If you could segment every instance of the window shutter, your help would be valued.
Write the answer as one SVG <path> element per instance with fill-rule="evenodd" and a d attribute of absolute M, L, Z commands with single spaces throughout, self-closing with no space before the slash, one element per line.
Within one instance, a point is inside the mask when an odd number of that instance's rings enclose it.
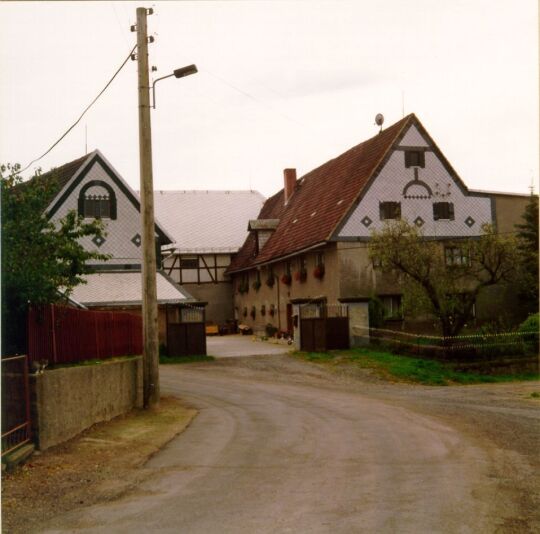
<path fill-rule="evenodd" d="M 454 220 L 455 216 L 454 215 L 454 207 L 453 203 L 448 203 L 448 219 L 450 220 Z"/>

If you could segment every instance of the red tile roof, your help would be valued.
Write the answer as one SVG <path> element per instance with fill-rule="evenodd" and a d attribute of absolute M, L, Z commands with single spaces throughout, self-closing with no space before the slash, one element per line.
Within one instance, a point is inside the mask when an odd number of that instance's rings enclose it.
<path fill-rule="evenodd" d="M 255 243 L 253 234 L 249 236 L 229 267 L 228 272 L 238 271 L 301 251 L 329 240 L 336 228 L 349 211 L 382 162 L 391 147 L 412 122 L 419 123 L 415 116 L 411 114 L 384 130 L 374 137 L 354 147 L 303 176 L 297 182 L 295 191 L 286 206 L 283 205 L 283 190 L 268 199 L 259 214 L 259 218 L 264 219 L 274 218 L 280 219 L 280 223 L 260 253 L 255 258 Z"/>

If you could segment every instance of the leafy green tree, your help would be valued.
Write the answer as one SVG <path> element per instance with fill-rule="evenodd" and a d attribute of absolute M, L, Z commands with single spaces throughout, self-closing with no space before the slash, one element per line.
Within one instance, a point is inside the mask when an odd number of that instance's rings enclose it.
<path fill-rule="evenodd" d="M 89 272 L 87 261 L 95 259 L 106 260 L 108 256 L 87 250 L 78 242 L 84 236 L 102 236 L 104 227 L 99 219 L 88 223 L 74 211 L 70 211 L 64 218 L 55 223 L 49 220 L 44 210 L 58 187 L 53 171 L 42 178 L 39 171 L 32 180 L 24 183 L 18 173 L 20 167 L 16 165 L 0 166 L 1 223 L 2 313 L 3 351 L 20 350 L 24 340 L 25 314 L 28 304 L 54 303 L 65 299 L 76 285 L 85 282 L 81 276 Z"/>
<path fill-rule="evenodd" d="M 442 334 L 446 336 L 456 336 L 470 319 L 477 296 L 482 289 L 514 278 L 516 269 L 517 247 L 515 239 L 511 236 L 498 235 L 491 226 L 485 225 L 481 236 L 477 238 L 442 242 L 425 238 L 417 227 L 402 220 L 387 224 L 381 232 L 373 232 L 369 248 L 370 257 L 377 259 L 383 271 L 394 272 L 403 288 L 403 309 L 413 315 L 430 314 L 438 320 Z"/>
<path fill-rule="evenodd" d="M 522 216 L 523 223 L 516 225 L 518 247 L 520 263 L 520 269 L 519 284 L 521 292 L 521 296 L 531 310 L 532 311 L 538 311 L 539 297 L 539 200 L 537 195 L 531 194 L 529 201 Z"/>

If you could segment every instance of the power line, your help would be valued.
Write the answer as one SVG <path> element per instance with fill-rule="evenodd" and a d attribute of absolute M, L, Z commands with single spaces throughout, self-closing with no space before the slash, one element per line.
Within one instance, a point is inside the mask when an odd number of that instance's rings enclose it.
<path fill-rule="evenodd" d="M 20 174 L 27 170 L 30 166 L 41 159 L 49 153 L 55 146 L 59 144 L 74 127 L 79 123 L 82 118 L 86 113 L 107 89 L 125 65 L 130 58 L 135 49 L 137 45 L 135 45 L 117 70 L 111 78 L 100 92 L 84 110 L 79 117 L 65 132 L 49 149 L 40 156 L 29 163 L 25 168 L 20 171 Z"/>

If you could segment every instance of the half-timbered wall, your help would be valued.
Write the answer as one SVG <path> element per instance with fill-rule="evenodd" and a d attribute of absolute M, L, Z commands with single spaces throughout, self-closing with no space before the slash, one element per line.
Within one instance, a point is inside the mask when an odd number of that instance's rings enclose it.
<path fill-rule="evenodd" d="M 180 284 L 213 284 L 221 282 L 228 282 L 224 275 L 225 270 L 229 266 L 231 259 L 231 254 L 186 254 L 178 255 L 176 254 L 164 259 L 163 264 L 164 271 L 172 277 L 174 281 Z"/>

